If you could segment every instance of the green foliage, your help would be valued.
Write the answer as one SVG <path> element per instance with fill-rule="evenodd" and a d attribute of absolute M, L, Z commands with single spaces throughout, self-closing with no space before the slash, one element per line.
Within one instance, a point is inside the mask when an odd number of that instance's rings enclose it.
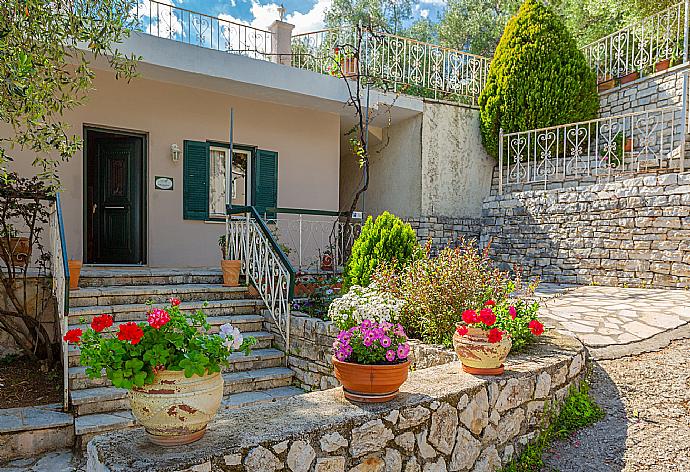
<path fill-rule="evenodd" d="M 489 299 L 502 303 L 514 289 L 515 285 L 506 272 L 503 272 L 492 266 L 491 261 L 471 242 L 462 241 L 456 249 L 447 248 L 441 251 L 437 257 L 432 257 L 428 245 L 425 257 L 417 259 L 401 270 L 384 265 L 376 273 L 374 279 L 379 288 L 404 301 L 405 304 L 398 318 L 411 337 L 430 343 L 452 345 L 452 337 L 458 324 L 462 322 L 462 314 L 466 309 L 479 310 Z"/>
<path fill-rule="evenodd" d="M 13 137 L 0 137 L 0 179 L 7 179 L 7 162 L 12 160 L 9 152 L 15 144 L 36 154 L 32 164 L 40 169 L 41 177 L 54 187 L 58 184 L 57 167 L 81 148 L 81 139 L 76 135 L 71 135 L 68 123 L 62 118 L 65 113 L 83 104 L 93 84 L 94 72 L 90 64 L 89 53 L 106 58 L 118 78 L 131 79 L 134 75 L 135 56 L 125 57 L 116 47 L 129 33 L 132 23 L 129 13 L 135 0 L 83 0 L 76 2 L 64 0 L 3 0 L 0 4 L 0 73 L 4 83 L 0 90 L 0 120 L 13 129 Z"/>
<path fill-rule="evenodd" d="M 521 299 L 516 300 L 508 300 L 503 303 L 497 305 L 494 309 L 497 319 L 495 326 L 503 331 L 510 333 L 512 342 L 511 352 L 518 352 L 526 347 L 527 345 L 536 340 L 536 337 L 529 328 L 529 323 L 533 320 L 538 320 L 539 302 L 535 301 L 531 302 Z M 510 313 L 511 306 L 514 310 L 516 316 L 513 318 Z"/>
<path fill-rule="evenodd" d="M 325 24 L 330 28 L 345 26 L 361 25 L 366 27 L 370 26 L 375 30 L 380 30 L 397 34 L 402 31 L 404 23 L 411 18 L 413 1 L 409 0 L 333 0 L 325 15 Z"/>
<path fill-rule="evenodd" d="M 502 127 L 505 132 L 514 132 L 586 120 L 596 117 L 599 105 L 595 74 L 588 65 L 585 58 L 559 17 L 538 0 L 526 0 L 517 13 L 508 23 L 501 39 L 490 67 L 486 85 L 479 98 L 482 137 L 486 149 L 493 157 L 498 157 L 499 131 Z"/>
<path fill-rule="evenodd" d="M 369 216 L 358 238 L 354 243 L 350 257 L 345 268 L 344 274 L 343 293 L 353 285 L 368 286 L 371 280 L 371 276 L 381 263 L 388 263 L 397 268 L 401 268 L 414 258 L 420 252 L 415 233 L 411 226 L 388 212 L 384 212 L 374 220 Z"/>
<path fill-rule="evenodd" d="M 164 369 L 184 372 L 187 378 L 197 375 L 219 372 L 222 366 L 228 364 L 228 356 L 235 350 L 249 354 L 251 346 L 257 342 L 253 337 L 243 338 L 236 329 L 229 325 L 221 326 L 221 334 L 213 334 L 209 332 L 211 328 L 202 309 L 186 315 L 176 306 L 170 306 L 165 311 L 169 317 L 169 321 L 158 328 L 146 323 L 137 323 L 142 332 L 138 341 L 122 338 L 122 327 L 119 333 L 94 328 L 96 321 L 92 322 L 92 328 L 86 331 L 78 342 L 80 348 L 82 365 L 86 366 L 86 374 L 91 378 L 100 378 L 103 368 L 115 387 L 129 389 L 152 383 L 156 372 Z M 101 315 L 101 321 L 109 315 Z M 108 321 L 112 325 L 112 317 Z"/>
<path fill-rule="evenodd" d="M 502 469 L 501 472 L 536 472 L 542 470 L 544 463 L 542 458 L 544 451 L 550 447 L 553 440 L 566 439 L 578 430 L 596 423 L 604 417 L 605 413 L 594 401 L 589 395 L 589 386 L 584 380 L 578 387 L 572 386 L 558 414 L 544 417 L 551 423 L 542 430 L 540 434 L 534 442 L 528 445 L 518 458 L 514 460 Z"/>

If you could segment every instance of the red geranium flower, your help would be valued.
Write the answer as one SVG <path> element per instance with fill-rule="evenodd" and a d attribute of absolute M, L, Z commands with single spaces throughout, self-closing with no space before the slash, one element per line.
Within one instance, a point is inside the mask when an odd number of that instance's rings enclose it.
<path fill-rule="evenodd" d="M 91 324 L 91 328 L 95 331 L 100 333 L 105 329 L 113 325 L 113 317 L 107 314 L 102 315 L 98 316 L 93 319 Z"/>
<path fill-rule="evenodd" d="M 517 315 L 517 311 L 515 307 L 511 305 L 509 308 L 509 313 L 511 317 L 513 320 L 515 319 Z"/>
<path fill-rule="evenodd" d="M 488 342 L 491 343 L 497 343 L 502 340 L 503 334 L 503 332 L 497 328 L 494 328 L 489 331 L 488 336 Z"/>
<path fill-rule="evenodd" d="M 478 322 L 478 320 L 477 313 L 473 310 L 467 310 L 462 313 L 462 319 L 464 323 L 468 324 L 472 324 Z"/>
<path fill-rule="evenodd" d="M 544 331 L 544 327 L 542 323 L 535 319 L 535 320 L 530 321 L 529 325 L 528 326 L 530 330 L 533 334 L 537 336 L 541 335 Z"/>
<path fill-rule="evenodd" d="M 123 323 L 119 328 L 118 339 L 122 341 L 130 341 L 132 345 L 138 344 L 141 340 L 144 334 L 142 329 L 134 322 Z"/>
<path fill-rule="evenodd" d="M 63 340 L 69 343 L 76 343 L 78 344 L 82 335 L 82 331 L 80 328 L 76 328 L 68 331 L 67 332 L 63 338 Z"/>
<path fill-rule="evenodd" d="M 479 318 L 479 320 L 485 324 L 485 325 L 490 327 L 491 326 L 496 322 L 496 316 L 491 309 L 492 308 L 485 308 L 480 311 Z"/>
<path fill-rule="evenodd" d="M 174 297 L 170 299 L 171 306 L 178 306 L 181 304 L 181 300 L 175 297 Z"/>
<path fill-rule="evenodd" d="M 496 302 L 493 300 L 491 299 L 486 302 L 485 302 L 484 306 L 490 306 L 492 307 L 496 305 Z"/>
<path fill-rule="evenodd" d="M 468 327 L 464 325 L 460 325 L 462 326 L 458 326 L 457 330 L 456 330 L 459 335 L 462 336 L 466 335 L 468 332 Z"/>

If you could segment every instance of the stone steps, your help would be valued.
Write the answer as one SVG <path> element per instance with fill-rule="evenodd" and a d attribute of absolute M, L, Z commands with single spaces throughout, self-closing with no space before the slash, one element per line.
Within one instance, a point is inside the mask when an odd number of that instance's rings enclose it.
<path fill-rule="evenodd" d="M 257 340 L 257 344 L 253 345 L 253 350 L 266 349 L 270 348 L 273 345 L 274 335 L 263 331 L 242 331 L 245 336 L 252 336 Z M 68 353 L 69 367 L 76 367 L 80 366 L 80 350 L 78 346 L 74 345 L 69 345 L 68 349 L 69 349 Z M 237 325 L 233 323 L 233 325 L 241 328 L 241 325 Z M 251 355 L 248 359 L 252 357 Z"/>
<path fill-rule="evenodd" d="M 0 409 L 0 460 L 0 464 L 11 460 L 33 456 L 56 450 L 69 448 L 73 444 L 75 436 L 74 424 L 72 415 L 61 411 L 61 405 L 44 405 L 43 406 L 16 408 Z"/>
<path fill-rule="evenodd" d="M 222 370 L 225 372 L 238 373 L 249 370 L 277 367 L 284 363 L 284 353 L 276 349 L 270 348 L 264 349 L 256 349 L 248 356 L 238 352 L 232 354 L 230 358 L 230 365 Z M 68 369 L 70 391 L 75 391 L 99 387 L 109 387 L 113 385 L 105 375 L 96 379 L 90 379 L 86 374 L 86 368 L 82 366 L 75 366 Z"/>
<path fill-rule="evenodd" d="M 185 269 L 167 268 L 129 268 L 125 269 L 115 268 L 102 268 L 84 267 L 81 272 L 79 287 L 83 288 L 109 286 L 167 285 L 186 284 L 223 284 L 222 271 L 218 268 L 189 268 Z"/>
<path fill-rule="evenodd" d="M 103 314 L 109 314 L 113 316 L 114 321 L 145 321 L 150 307 L 157 308 L 165 308 L 170 304 L 166 302 L 150 305 L 143 303 L 111 305 L 96 305 L 70 308 L 69 318 L 70 324 L 77 323 L 90 323 L 93 317 Z M 263 306 L 263 302 L 258 299 L 239 299 L 204 301 L 183 301 L 180 305 L 181 311 L 190 312 L 202 309 L 209 318 L 214 317 L 233 315 L 255 315 Z"/>
<path fill-rule="evenodd" d="M 206 301 L 217 300 L 244 299 L 248 298 L 248 287 L 227 287 L 215 284 L 179 284 L 177 285 L 152 285 L 130 286 L 110 286 L 85 288 L 70 292 L 70 307 L 90 307 L 96 305 L 115 305 L 157 303 L 167 303 L 172 296 L 185 301 Z"/>

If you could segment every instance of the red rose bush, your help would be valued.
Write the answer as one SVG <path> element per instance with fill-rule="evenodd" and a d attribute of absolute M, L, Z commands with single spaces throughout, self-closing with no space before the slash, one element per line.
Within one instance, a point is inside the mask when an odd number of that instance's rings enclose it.
<path fill-rule="evenodd" d="M 163 370 L 183 371 L 187 378 L 219 372 L 221 368 L 229 363 L 229 356 L 237 350 L 249 354 L 251 346 L 257 341 L 253 338 L 242 336 L 238 329 L 229 324 L 222 325 L 218 334 L 210 333 L 211 326 L 202 310 L 187 314 L 180 310 L 180 299 L 172 298 L 168 308 L 150 308 L 147 314 L 147 322 L 128 322 L 120 324 L 113 330 L 113 316 L 105 314 L 93 318 L 87 331 L 77 328 L 68 331 L 63 338 L 66 343 L 79 345 L 82 365 L 87 366 L 86 373 L 90 378 L 100 378 L 103 370 L 114 386 L 129 389 L 153 383 L 155 374 Z"/>

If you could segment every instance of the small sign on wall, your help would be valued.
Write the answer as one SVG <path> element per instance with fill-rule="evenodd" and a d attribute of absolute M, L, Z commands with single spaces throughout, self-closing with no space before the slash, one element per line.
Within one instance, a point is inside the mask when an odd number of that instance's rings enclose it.
<path fill-rule="evenodd" d="M 172 191 L 174 186 L 173 178 L 169 177 L 155 176 L 155 189 L 157 190 Z"/>

